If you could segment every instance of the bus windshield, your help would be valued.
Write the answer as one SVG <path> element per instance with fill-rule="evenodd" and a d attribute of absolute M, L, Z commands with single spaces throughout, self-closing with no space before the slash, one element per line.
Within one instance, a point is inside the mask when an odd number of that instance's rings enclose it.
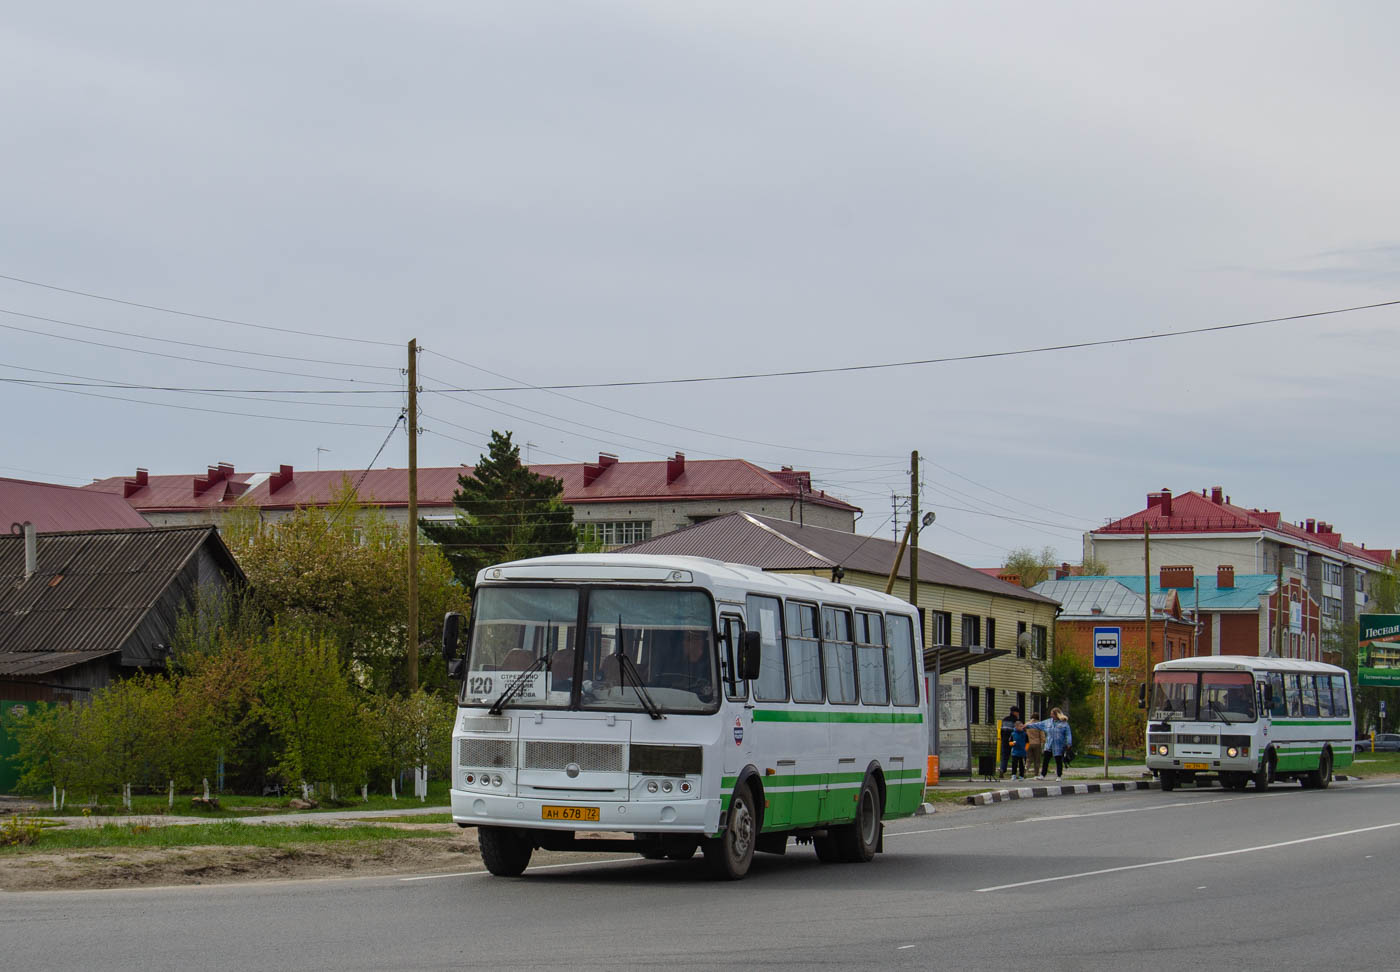
<path fill-rule="evenodd" d="M 477 590 L 473 608 L 473 628 L 462 700 L 467 705 L 492 705 L 520 682 L 507 704 L 558 707 L 568 706 L 571 693 L 579 592 L 575 589 L 484 587 Z"/>
<path fill-rule="evenodd" d="M 718 705 L 713 609 L 710 599 L 701 591 L 618 589 L 593 589 L 589 596 L 586 646 L 584 653 L 581 704 L 584 709 L 657 709 L 663 712 L 712 712 Z"/>
<path fill-rule="evenodd" d="M 1228 723 L 1253 722 L 1256 718 L 1254 685 L 1252 673 L 1246 672 L 1206 671 L 1202 673 L 1200 708 L 1199 719 L 1210 721 L 1220 721 Z"/>
<path fill-rule="evenodd" d="M 1186 719 L 1193 720 L 1197 718 L 1197 690 L 1199 673 L 1184 671 L 1160 671 L 1155 674 L 1150 718 L 1156 720 Z"/>

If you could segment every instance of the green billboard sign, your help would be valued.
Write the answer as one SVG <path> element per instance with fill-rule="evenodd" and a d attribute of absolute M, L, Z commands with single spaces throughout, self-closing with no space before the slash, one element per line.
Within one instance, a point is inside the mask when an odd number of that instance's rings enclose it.
<path fill-rule="evenodd" d="M 1362 685 L 1392 687 L 1400 687 L 1400 614 L 1361 614 L 1359 618 L 1360 627 L 1358 661 L 1358 683 Z"/>

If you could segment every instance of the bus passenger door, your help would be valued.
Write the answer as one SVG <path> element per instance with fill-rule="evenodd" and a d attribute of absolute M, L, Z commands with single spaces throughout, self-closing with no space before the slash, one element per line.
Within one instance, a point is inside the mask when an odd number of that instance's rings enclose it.
<path fill-rule="evenodd" d="M 722 762 L 724 780 L 729 781 L 723 788 L 722 796 L 728 796 L 738 775 L 752 760 L 753 736 L 753 707 L 750 701 L 748 682 L 738 677 L 737 657 L 745 622 L 739 615 L 726 613 L 721 616 L 721 674 L 727 706 L 729 726 L 725 729 L 722 744 L 724 755 Z"/>

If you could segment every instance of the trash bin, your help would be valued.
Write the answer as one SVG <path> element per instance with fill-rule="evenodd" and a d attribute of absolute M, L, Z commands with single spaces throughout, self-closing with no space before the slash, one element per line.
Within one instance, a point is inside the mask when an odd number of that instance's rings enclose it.
<path fill-rule="evenodd" d="M 937 785 L 939 781 L 939 755 L 929 755 L 927 759 L 927 786 Z"/>
<path fill-rule="evenodd" d="M 995 775 L 996 765 L 996 756 L 989 754 L 984 754 L 977 757 L 978 775 L 989 778 Z"/>

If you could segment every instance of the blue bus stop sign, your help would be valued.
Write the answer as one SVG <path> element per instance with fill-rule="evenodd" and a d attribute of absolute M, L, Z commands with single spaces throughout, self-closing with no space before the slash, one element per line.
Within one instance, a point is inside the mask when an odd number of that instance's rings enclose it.
<path fill-rule="evenodd" d="M 1093 629 L 1094 643 L 1094 668 L 1099 669 L 1116 669 L 1121 667 L 1121 627 L 1097 627 Z"/>

